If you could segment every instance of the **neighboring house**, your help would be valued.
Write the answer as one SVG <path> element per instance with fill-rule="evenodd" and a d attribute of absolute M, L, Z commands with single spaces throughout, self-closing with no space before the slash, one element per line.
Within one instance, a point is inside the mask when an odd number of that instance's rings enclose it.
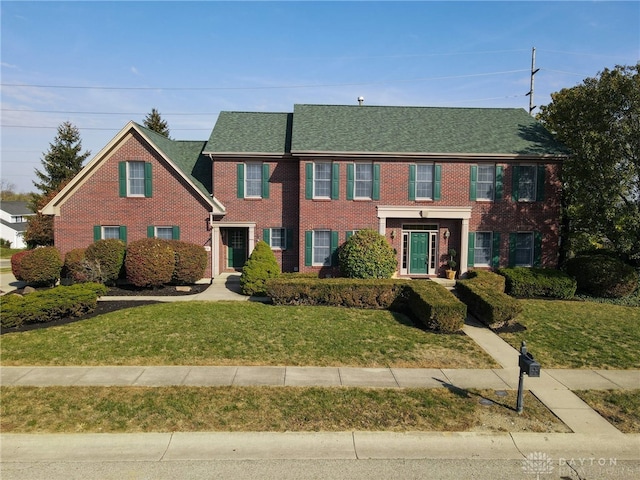
<path fill-rule="evenodd" d="M 28 207 L 28 202 L 16 201 L 2 201 L 0 204 L 0 238 L 11 242 L 11 248 L 21 249 L 26 247 L 24 240 L 24 235 L 27 225 L 27 217 L 35 215 Z"/>
<path fill-rule="evenodd" d="M 115 237 L 130 241 L 148 236 L 176 238 L 207 246 L 211 257 L 207 276 L 241 268 L 257 241 L 264 240 L 271 246 L 284 271 L 318 272 L 324 276 L 338 274 L 337 249 L 355 230 L 373 229 L 385 235 L 398 254 L 398 275 L 416 277 L 442 275 L 450 249 L 456 249 L 460 274 L 472 267 L 485 268 L 513 265 L 532 266 L 557 266 L 561 188 L 559 171 L 566 152 L 552 136 L 522 109 L 449 108 L 362 106 L 295 105 L 293 113 L 221 112 L 208 142 L 172 141 L 131 122 L 43 209 L 43 213 L 55 215 L 55 243 L 64 253 L 72 248 L 85 247 L 94 239 Z"/>

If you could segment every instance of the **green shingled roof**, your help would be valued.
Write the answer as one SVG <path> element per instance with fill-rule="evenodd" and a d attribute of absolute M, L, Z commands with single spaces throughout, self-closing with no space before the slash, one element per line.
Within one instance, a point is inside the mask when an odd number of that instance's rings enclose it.
<path fill-rule="evenodd" d="M 556 155 L 566 153 L 563 149 L 543 127 L 522 109 L 408 107 L 362 106 L 295 105 L 292 138 L 292 152 L 395 153 L 493 154 L 522 155 Z"/>
<path fill-rule="evenodd" d="M 180 141 L 169 139 L 151 130 L 137 124 L 136 125 L 158 149 L 166 155 L 195 185 L 204 195 L 209 196 L 212 194 L 212 175 L 211 160 L 202 153 L 206 142 L 202 141 Z"/>
<path fill-rule="evenodd" d="M 221 112 L 209 139 L 204 149 L 204 153 L 252 153 L 281 155 L 290 151 L 292 113 L 226 112 Z"/>

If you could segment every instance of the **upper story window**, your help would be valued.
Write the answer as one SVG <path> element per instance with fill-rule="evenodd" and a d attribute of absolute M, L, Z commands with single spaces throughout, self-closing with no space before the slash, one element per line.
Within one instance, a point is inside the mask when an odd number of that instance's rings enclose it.
<path fill-rule="evenodd" d="M 441 166 L 431 163 L 420 163 L 409 165 L 409 200 L 439 200 L 441 189 Z"/>
<path fill-rule="evenodd" d="M 340 168 L 338 163 L 334 162 L 315 162 L 313 163 L 307 163 L 305 167 L 305 197 L 307 200 L 314 199 L 320 199 L 322 200 L 331 199 L 335 200 L 339 198 L 339 188 Z"/>
<path fill-rule="evenodd" d="M 138 161 L 127 161 L 125 162 L 119 162 L 119 193 L 121 197 L 152 197 L 152 164 L 148 162 Z"/>
<path fill-rule="evenodd" d="M 477 166 L 471 166 L 470 181 L 470 200 L 473 201 L 479 200 L 484 201 L 494 201 L 502 198 L 502 177 L 503 167 L 494 165 L 481 165 Z"/>
<path fill-rule="evenodd" d="M 237 165 L 237 194 L 238 198 L 269 198 L 269 163 L 252 162 L 250 163 L 241 163 Z"/>
<path fill-rule="evenodd" d="M 325 162 L 327 163 L 314 163 L 314 189 L 313 198 L 330 198 L 331 194 L 331 169 L 332 171 L 331 163 Z"/>
<path fill-rule="evenodd" d="M 357 199 L 378 200 L 380 195 L 380 165 L 369 163 L 356 163 L 347 165 L 347 200 Z"/>
<path fill-rule="evenodd" d="M 513 167 L 513 174 L 512 195 L 514 201 L 531 202 L 544 200 L 545 181 L 546 169 L 544 165 L 517 165 Z"/>

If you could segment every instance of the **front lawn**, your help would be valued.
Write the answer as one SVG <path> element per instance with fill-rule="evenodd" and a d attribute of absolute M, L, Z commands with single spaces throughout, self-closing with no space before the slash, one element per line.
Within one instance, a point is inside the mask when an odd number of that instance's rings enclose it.
<path fill-rule="evenodd" d="M 463 368 L 490 368 L 498 365 L 469 338 L 462 334 L 452 335 L 435 334 L 415 327 L 406 316 L 383 310 L 366 310 L 331 307 L 281 307 L 249 302 L 177 302 L 157 304 L 121 310 L 68 325 L 3 335 L 0 350 L 3 365 L 256 365 Z"/>
<path fill-rule="evenodd" d="M 623 433 L 640 433 L 640 390 L 629 390 L 625 391 L 615 390 L 589 390 L 587 391 L 575 391 L 576 394 Z"/>
<path fill-rule="evenodd" d="M 516 319 L 526 330 L 513 333 L 500 333 L 501 337 L 518 350 L 523 340 L 527 342 L 527 348 L 541 364 L 543 368 L 586 368 L 609 369 L 636 369 L 640 367 L 640 308 L 619 306 L 587 302 L 540 300 L 520 300 L 525 310 Z"/>

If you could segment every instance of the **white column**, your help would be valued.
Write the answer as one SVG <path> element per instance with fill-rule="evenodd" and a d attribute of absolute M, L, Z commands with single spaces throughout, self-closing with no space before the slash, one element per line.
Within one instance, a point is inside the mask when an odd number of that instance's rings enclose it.
<path fill-rule="evenodd" d="M 212 279 L 218 276 L 220 272 L 219 260 L 220 256 L 220 227 L 213 224 L 212 227 L 211 241 L 212 271 Z"/>
<path fill-rule="evenodd" d="M 461 240 L 460 265 L 460 276 L 467 272 L 468 266 L 468 249 L 469 227 L 469 219 L 462 219 Z"/>
<path fill-rule="evenodd" d="M 250 256 L 252 252 L 255 247 L 255 225 L 248 227 L 248 250 Z"/>
<path fill-rule="evenodd" d="M 379 217 L 379 233 L 384 236 L 386 235 L 386 217 Z"/>

